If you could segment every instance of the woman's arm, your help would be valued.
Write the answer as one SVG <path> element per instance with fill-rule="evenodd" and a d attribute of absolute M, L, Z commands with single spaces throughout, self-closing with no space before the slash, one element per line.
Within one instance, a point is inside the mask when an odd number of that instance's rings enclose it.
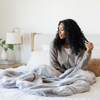
<path fill-rule="evenodd" d="M 76 67 L 80 69 L 86 70 L 89 64 L 89 63 L 91 56 L 92 53 L 88 53 L 87 51 L 81 51 L 80 55 L 78 56 L 77 63 Z"/>
<path fill-rule="evenodd" d="M 81 52 L 78 58 L 76 67 L 79 68 L 86 70 L 89 64 L 89 63 L 91 56 L 93 48 L 94 48 L 93 43 L 89 42 L 87 42 L 86 47 L 87 47 L 87 51 L 81 51 Z"/>
<path fill-rule="evenodd" d="M 50 44 L 49 59 L 50 61 L 50 66 L 54 67 L 54 68 L 62 73 L 65 72 L 65 69 L 61 68 L 59 63 L 57 59 L 58 56 L 57 51 L 54 47 L 53 44 L 53 40 Z"/>

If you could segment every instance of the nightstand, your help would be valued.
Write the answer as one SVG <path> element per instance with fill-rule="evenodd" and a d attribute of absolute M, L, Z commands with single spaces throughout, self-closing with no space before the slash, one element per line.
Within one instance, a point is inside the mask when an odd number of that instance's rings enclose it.
<path fill-rule="evenodd" d="M 0 64 L 0 69 L 12 68 L 16 68 L 20 66 L 25 65 L 26 64 L 18 63 L 13 63 L 15 64 L 3 65 L 5 64 Z"/>

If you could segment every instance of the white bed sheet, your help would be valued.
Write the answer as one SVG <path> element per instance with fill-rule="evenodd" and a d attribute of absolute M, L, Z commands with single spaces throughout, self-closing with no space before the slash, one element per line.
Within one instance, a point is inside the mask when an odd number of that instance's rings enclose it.
<path fill-rule="evenodd" d="M 16 88 L 10 89 L 5 89 L 0 87 L 0 100 L 100 100 L 100 77 L 95 78 L 97 79 L 97 82 L 95 84 L 91 85 L 90 91 L 88 92 L 76 94 L 70 96 L 62 97 L 44 97 L 33 95 L 28 94 L 23 92 Z M 22 71 L 20 70 L 25 71 L 29 71 L 33 69 L 32 67 L 28 65 L 29 66 L 21 66 L 17 68 L 16 67 L 17 71 Z M 3 70 L 0 70 L 1 73 Z"/>

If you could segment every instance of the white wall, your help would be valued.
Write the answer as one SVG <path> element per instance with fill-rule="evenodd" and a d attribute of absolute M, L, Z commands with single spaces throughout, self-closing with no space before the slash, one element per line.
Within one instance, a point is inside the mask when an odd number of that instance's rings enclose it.
<path fill-rule="evenodd" d="M 71 18 L 77 21 L 77 23 L 78 23 L 85 34 L 100 34 L 100 28 L 99 30 L 100 24 L 100 0 L 0 0 L 0 38 L 1 36 L 4 40 L 6 37 L 6 32 L 8 31 L 12 31 L 12 27 L 19 27 L 20 29 L 20 31 L 23 36 L 24 40 L 22 45 L 21 46 L 21 62 L 22 62 L 26 63 L 28 60 L 30 55 L 29 55 L 31 50 L 30 45 L 30 37 L 32 32 L 34 32 L 42 34 L 56 34 L 58 23 L 60 20 L 64 19 Z"/>

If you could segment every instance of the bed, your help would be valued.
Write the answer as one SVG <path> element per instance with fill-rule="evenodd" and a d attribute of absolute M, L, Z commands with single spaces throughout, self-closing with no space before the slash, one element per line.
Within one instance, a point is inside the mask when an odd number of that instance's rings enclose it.
<path fill-rule="evenodd" d="M 9 89 L 1 88 L 0 86 L 0 100 L 100 100 L 100 46 L 99 48 L 100 44 L 100 40 L 99 39 L 100 35 L 96 34 L 98 35 L 94 35 L 88 34 L 90 35 L 86 35 L 87 39 L 93 42 L 95 46 L 95 50 L 93 51 L 93 55 L 91 59 L 87 70 L 94 72 L 94 73 L 96 76 L 96 78 L 97 82 L 95 84 L 91 85 L 90 90 L 88 92 L 76 94 L 70 96 L 62 97 L 44 97 L 33 95 L 32 95 L 25 93 L 18 89 L 17 88 Z M 20 66 L 17 68 L 15 69 L 18 71 L 22 70 L 23 71 L 27 71 L 25 72 L 32 70 L 32 69 L 37 67 L 39 65 L 43 63 L 44 64 L 49 64 L 49 56 L 48 49 L 49 51 L 49 46 L 48 46 L 49 44 L 53 39 L 55 35 L 39 35 L 35 33 L 32 33 L 31 36 L 31 55 L 29 61 L 28 61 L 26 66 Z M 4 70 L 0 69 L 0 73 Z M 39 61 L 38 63 L 37 59 L 38 57 Z M 6 70 L 8 70 L 12 69 L 10 68 L 8 69 Z M 15 70 L 13 67 L 12 70 Z"/>

